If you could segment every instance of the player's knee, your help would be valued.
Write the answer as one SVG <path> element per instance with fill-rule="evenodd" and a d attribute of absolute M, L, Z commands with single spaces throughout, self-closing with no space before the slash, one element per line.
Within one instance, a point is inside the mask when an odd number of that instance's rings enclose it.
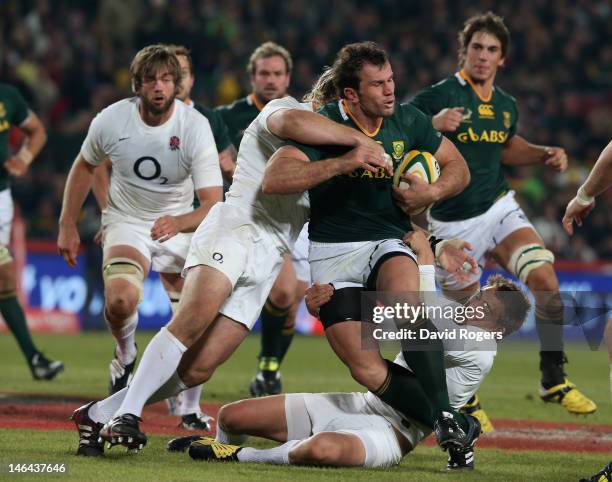
<path fill-rule="evenodd" d="M 544 264 L 533 270 L 529 274 L 527 278 L 527 284 L 532 291 L 551 292 L 555 292 L 559 291 L 559 282 L 551 264 Z"/>
<path fill-rule="evenodd" d="M 289 287 L 283 286 L 275 286 L 270 292 L 269 296 L 269 300 L 277 307 L 286 309 L 292 305 L 295 298 L 295 294 L 294 290 Z"/>
<path fill-rule="evenodd" d="M 138 304 L 138 299 L 136 294 L 129 291 L 131 290 L 125 290 L 123 291 L 114 291 L 113 293 L 107 294 L 106 301 L 106 309 L 110 323 L 114 320 L 124 320 L 130 316 L 136 311 Z"/>
<path fill-rule="evenodd" d="M 242 407 L 243 401 L 238 401 L 222 406 L 218 415 L 218 425 L 225 431 L 231 433 L 239 433 L 241 429 L 241 423 L 244 417 Z"/>
<path fill-rule="evenodd" d="M 186 386 L 191 387 L 199 385 L 208 381 L 211 377 L 214 372 L 214 368 L 206 367 L 189 366 L 183 369 L 180 365 L 178 370 L 180 378 Z"/>
<path fill-rule="evenodd" d="M 289 453 L 289 459 L 291 463 L 298 465 L 333 465 L 334 460 L 338 458 L 339 447 L 330 440 L 324 433 L 320 433 L 313 436 L 307 440 L 293 448 Z"/>

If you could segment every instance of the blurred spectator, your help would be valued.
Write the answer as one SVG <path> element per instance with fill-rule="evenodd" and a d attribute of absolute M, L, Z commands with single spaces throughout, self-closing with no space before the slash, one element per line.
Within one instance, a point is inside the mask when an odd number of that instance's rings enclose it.
<path fill-rule="evenodd" d="M 0 3 L 0 78 L 19 87 L 34 109 L 42 115 L 49 132 L 49 143 L 34 167 L 35 175 L 15 184 L 15 196 L 30 221 L 31 235 L 54 238 L 55 229 L 48 219 L 58 208 L 60 188 L 51 196 L 32 198 L 31 192 L 48 192 L 44 185 L 55 176 L 64 176 L 77 153 L 91 118 L 103 106 L 131 94 L 127 69 L 134 53 L 147 43 L 162 42 L 185 44 L 192 49 L 197 82 L 196 99 L 211 106 L 226 103 L 249 92 L 245 66 L 252 48 L 266 40 L 273 40 L 290 49 L 296 63 L 290 93 L 299 97 L 307 90 L 324 65 L 330 65 L 337 50 L 345 43 L 368 39 L 381 43 L 390 53 L 395 72 L 398 98 L 404 98 L 456 69 L 456 34 L 466 17 L 490 8 L 505 17 L 513 38 L 508 62 L 512 67 L 498 76 L 499 85 L 518 99 L 520 111 L 519 130 L 535 143 L 561 145 L 568 151 L 571 166 L 581 166 L 576 179 L 565 177 L 563 183 L 545 168 L 528 168 L 511 171 L 512 185 L 525 202 L 526 211 L 552 236 L 553 250 L 560 256 L 570 247 L 553 232 L 560 219 L 557 215 L 567 200 L 559 193 L 574 189 L 612 135 L 612 35 L 612 7 L 609 0 L 517 0 L 509 2 L 454 0 L 423 1 L 379 0 L 375 7 L 363 1 L 331 3 L 323 0 L 293 0 L 287 3 L 268 0 L 101 0 L 80 3 L 68 0 L 5 0 Z M 612 258 L 612 232 L 611 199 L 602 199 L 584 227 L 585 241 L 602 258 Z"/>

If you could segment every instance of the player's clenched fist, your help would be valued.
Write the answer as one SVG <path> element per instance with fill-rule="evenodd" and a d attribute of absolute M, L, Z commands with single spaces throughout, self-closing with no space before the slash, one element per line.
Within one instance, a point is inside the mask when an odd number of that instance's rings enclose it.
<path fill-rule="evenodd" d="M 333 285 L 329 284 L 317 284 L 315 283 L 305 291 L 305 303 L 309 313 L 313 316 L 318 316 L 320 307 L 329 301 L 334 291 Z"/>
<path fill-rule="evenodd" d="M 348 173 L 353 171 L 359 167 L 367 171 L 373 172 L 377 172 L 379 168 L 383 168 L 387 174 L 392 175 L 392 166 L 387 161 L 387 155 L 379 144 L 360 144 L 343 155 L 341 159 L 341 173 Z"/>
<path fill-rule="evenodd" d="M 432 118 L 432 123 L 434 128 L 441 132 L 454 132 L 459 126 L 463 118 L 464 107 L 454 107 L 452 108 L 445 108 L 442 110 Z"/>

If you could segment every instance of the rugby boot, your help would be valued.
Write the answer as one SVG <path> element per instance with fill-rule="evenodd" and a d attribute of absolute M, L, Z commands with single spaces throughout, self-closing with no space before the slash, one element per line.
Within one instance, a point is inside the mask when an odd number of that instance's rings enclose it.
<path fill-rule="evenodd" d="M 494 427 L 491 421 L 486 413 L 482 408 L 477 394 L 475 394 L 460 410 L 461 413 L 470 415 L 478 419 L 481 425 L 482 432 L 485 433 L 494 432 Z"/>
<path fill-rule="evenodd" d="M 99 433 L 103 426 L 102 423 L 95 422 L 88 416 L 89 408 L 96 402 L 91 402 L 76 409 L 70 419 L 75 423 L 79 436 L 79 443 L 76 454 L 84 456 L 103 456 L 104 452 L 103 442 L 99 438 Z"/>
<path fill-rule="evenodd" d="M 213 438 L 201 437 L 191 443 L 189 447 L 189 455 L 192 459 L 197 460 L 234 462 L 238 461 L 237 453 L 243 448 L 239 446 L 216 442 Z"/>
<path fill-rule="evenodd" d="M 480 422 L 476 417 L 469 415 L 464 415 L 468 424 L 468 431 L 465 433 L 464 448 L 458 449 L 453 447 L 449 448 L 449 456 L 447 464 L 447 470 L 474 470 L 474 447 L 482 431 Z"/>
<path fill-rule="evenodd" d="M 108 448 L 112 448 L 115 445 L 123 445 L 129 450 L 139 451 L 147 444 L 147 437 L 139 428 L 139 424 L 142 420 L 139 416 L 127 413 L 122 415 L 115 417 L 105 424 L 100 431 L 100 438 L 108 443 Z"/>

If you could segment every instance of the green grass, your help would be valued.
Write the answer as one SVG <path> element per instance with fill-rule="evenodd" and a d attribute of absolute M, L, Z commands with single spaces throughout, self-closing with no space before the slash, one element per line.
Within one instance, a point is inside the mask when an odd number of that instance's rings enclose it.
<path fill-rule="evenodd" d="M 9 430 L 0 428 L 0 474 L 8 462 L 37 461 L 66 462 L 69 466 L 69 473 L 55 478 L 78 480 L 253 480 L 355 480 L 477 480 L 575 480 L 599 470 L 610 458 L 603 454 L 576 454 L 545 452 L 506 451 L 482 449 L 477 452 L 477 470 L 471 473 L 447 474 L 441 470 L 445 462 L 443 454 L 435 447 L 419 447 L 397 467 L 389 470 L 339 469 L 322 469 L 266 466 L 250 464 L 231 466 L 219 464 L 195 464 L 183 454 L 169 454 L 162 449 L 168 437 L 152 437 L 146 449 L 138 455 L 124 455 L 120 449 L 112 449 L 102 461 L 74 457 L 75 436 L 74 432 Z M 592 352 L 577 346 L 567 347 L 571 363 L 567 368 L 571 379 L 599 405 L 599 411 L 591 416 L 578 418 L 567 413 L 560 406 L 543 404 L 537 397 L 537 349 L 535 345 L 521 345 L 519 349 L 503 350 L 498 356 L 493 370 L 483 385 L 479 396 L 492 418 L 521 418 L 564 422 L 611 423 L 612 419 L 608 379 L 608 360 L 606 351 Z M 0 361 L 2 368 L 0 392 L 45 393 L 104 397 L 106 388 L 107 369 L 113 345 L 107 333 L 87 333 L 73 336 L 38 336 L 37 341 L 49 356 L 64 359 L 67 368 L 60 378 L 52 382 L 36 382 L 31 379 L 26 366 L 11 336 L 0 336 Z M 322 338 L 297 337 L 282 368 L 285 391 L 352 391 L 361 389 L 353 381 Z M 249 337 L 232 358 L 222 367 L 205 387 L 204 396 L 206 402 L 226 402 L 246 397 L 248 384 L 255 369 L 255 357 L 258 350 L 258 337 Z M 139 335 L 138 343 L 142 350 L 152 334 L 144 333 Z M 19 480 L 43 480 L 38 476 L 21 476 Z M 266 446 L 266 442 L 254 440 L 256 446 Z"/>

